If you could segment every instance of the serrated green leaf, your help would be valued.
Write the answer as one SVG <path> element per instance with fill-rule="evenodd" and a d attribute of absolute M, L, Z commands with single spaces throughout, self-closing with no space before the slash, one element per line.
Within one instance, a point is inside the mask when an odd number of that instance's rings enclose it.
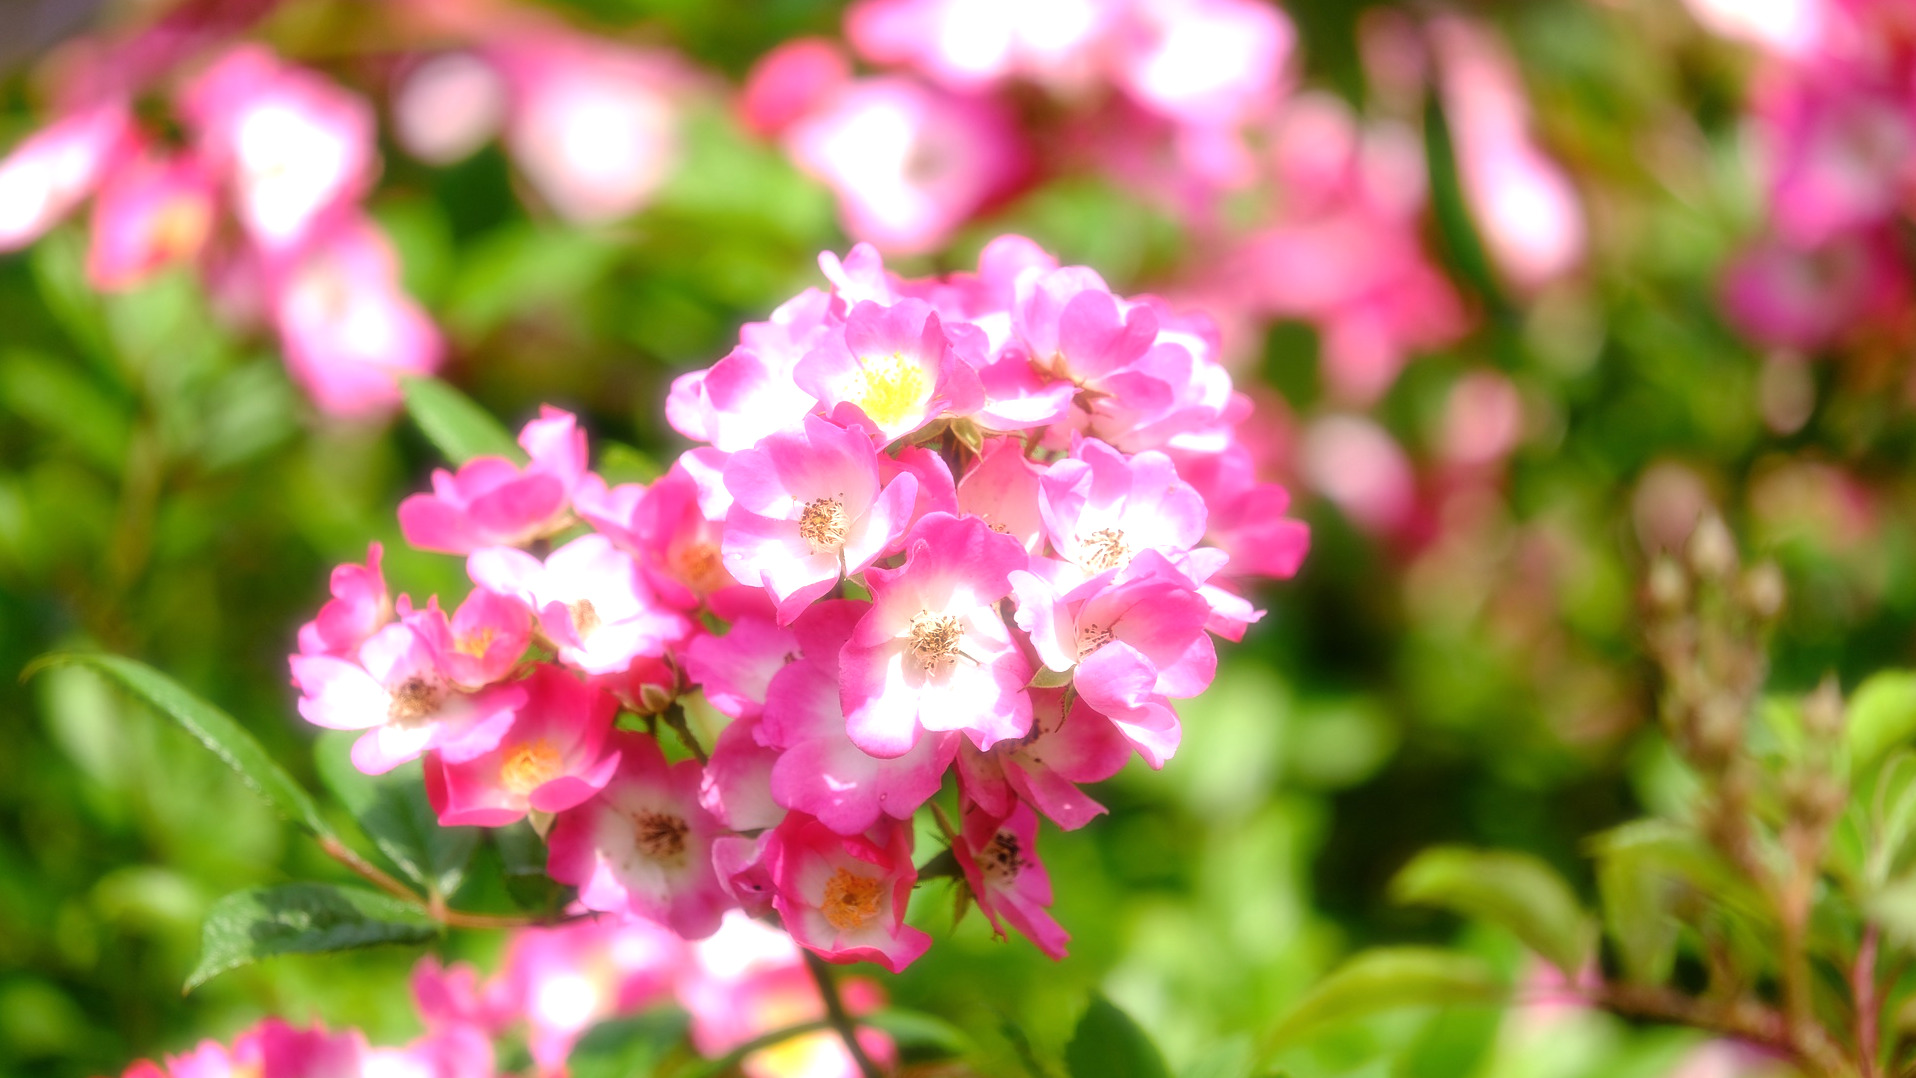
<path fill-rule="evenodd" d="M 44 656 L 28 668 L 27 675 L 45 667 L 63 665 L 82 666 L 104 674 L 184 728 L 231 767 L 272 806 L 313 835 L 324 838 L 337 838 L 310 795 L 268 755 L 258 741 L 229 715 L 150 666 L 128 658 L 108 654 L 61 653 Z"/>
<path fill-rule="evenodd" d="M 1885 756 L 1893 748 L 1916 737 L 1916 671 L 1887 670 L 1868 677 L 1851 695 L 1847 704 L 1845 733 L 1852 773 L 1861 774 Z"/>
<path fill-rule="evenodd" d="M 1543 861 L 1525 854 L 1448 847 L 1426 850 L 1400 871 L 1391 884 L 1392 897 L 1398 902 L 1440 907 L 1501 926 L 1573 978 L 1588 961 L 1595 929 L 1570 887 Z"/>
<path fill-rule="evenodd" d="M 438 926 L 417 909 L 389 896 L 368 889 L 315 883 L 298 883 L 246 890 L 224 896 L 213 905 L 204 923 L 201 959 L 185 983 L 188 992 L 220 973 L 278 954 L 326 952 L 381 945 L 425 942 L 438 935 Z"/>
<path fill-rule="evenodd" d="M 431 893 L 447 896 L 457 891 L 481 835 L 478 827 L 441 827 L 427 797 L 420 765 L 416 761 L 377 777 L 359 772 L 350 759 L 351 746 L 359 735 L 351 731 L 329 731 L 321 735 L 315 747 L 315 760 L 322 782 L 349 809 L 374 843 L 402 872 Z"/>
<path fill-rule="evenodd" d="M 1169 1071 L 1159 1051 L 1140 1027 L 1124 1012 L 1100 994 L 1093 996 L 1086 1011 L 1079 1021 L 1065 1052 L 1067 1069 L 1072 1078 L 1169 1078 Z"/>
<path fill-rule="evenodd" d="M 1398 947 L 1377 949 L 1360 954 L 1327 976 L 1273 1029 L 1265 1044 L 1272 1048 L 1292 1043 L 1326 1026 L 1404 1007 L 1496 1003 L 1508 992 L 1483 962 L 1468 956 L 1432 948 Z"/>
<path fill-rule="evenodd" d="M 526 455 L 507 430 L 497 419 L 451 385 L 431 377 L 410 377 L 402 379 L 402 389 L 408 413 L 431 442 L 455 465 L 480 456 L 500 456 L 516 462 L 525 462 Z"/>

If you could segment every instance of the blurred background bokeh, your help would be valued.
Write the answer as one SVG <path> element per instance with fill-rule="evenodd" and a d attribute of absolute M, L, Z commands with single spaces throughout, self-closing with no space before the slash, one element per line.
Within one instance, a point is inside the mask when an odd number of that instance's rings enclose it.
<path fill-rule="evenodd" d="M 1396 940 L 1455 944 L 1528 976 L 1513 940 L 1387 901 L 1387 880 L 1420 847 L 1450 841 L 1532 852 L 1591 889 L 1583 837 L 1639 813 L 1668 771 L 1638 619 L 1642 567 L 1712 506 L 1785 570 L 1789 600 L 1774 641 L 1774 686 L 1791 691 L 1909 661 L 1916 636 L 1909 210 L 1916 187 L 1915 19 L 1899 4 L 1858 0 L 1529 0 L 1452 4 L 1229 0 L 992 3 L 783 0 L 285 0 L 0 1 L 0 147 L 16 147 L 119 86 L 144 153 L 78 192 L 1 167 L 0 393 L 0 1039 L 0 1073 L 97 1075 L 274 1013 L 362 1026 L 376 1042 L 412 1036 L 408 949 L 268 961 L 181 995 L 209 902 L 246 884 L 340 874 L 187 737 L 80 669 L 11 677 L 49 649 L 96 645 L 143 658 L 230 710 L 296 774 L 312 777 L 310 730 L 296 721 L 284 660 L 334 566 L 384 538 L 395 591 L 458 591 L 459 561 L 405 551 L 392 509 L 440 461 L 390 398 L 391 372 L 433 369 L 513 425 L 551 401 L 582 416 L 610 474 L 646 479 L 682 447 L 662 417 L 670 379 L 724 355 L 739 327 L 820 278 L 816 254 L 868 239 L 907 275 L 968 268 L 991 236 L 1018 231 L 1128 292 L 1151 291 L 1219 319 L 1237 384 L 1258 401 L 1259 458 L 1314 530 L 1303 571 L 1258 596 L 1269 611 L 1184 713 L 1187 742 L 1161 774 L 1135 765 L 1099 792 L 1111 815 L 1046 842 L 1072 955 L 1059 964 L 969 918 L 954 930 L 943 883 L 922 888 L 913 918 L 950 942 L 885 985 L 895 1001 L 958 1023 L 1000 1074 L 1058 1053 L 1089 990 L 1100 987 L 1151 1031 L 1181 1074 L 1229 1063 L 1325 970 L 1354 948 Z M 120 174 L 200 153 L 216 107 L 191 91 L 210 62 L 243 40 L 320 80 L 375 121 L 351 209 L 372 251 L 276 270 L 244 168 L 172 192 L 214 218 L 110 251 Z M 1540 1003 L 1409 1012 L 1351 1025 L 1286 1059 L 1296 1075 L 1715 1075 L 1741 1065 L 1697 1036 Z M 339 341 L 299 313 L 309 285 L 325 312 L 366 314 L 378 339 Z M 311 284 L 391 247 L 397 278 Z M 445 951 L 489 964 L 498 939 L 461 932 Z M 328 383 L 329 361 L 374 371 L 373 387 Z"/>

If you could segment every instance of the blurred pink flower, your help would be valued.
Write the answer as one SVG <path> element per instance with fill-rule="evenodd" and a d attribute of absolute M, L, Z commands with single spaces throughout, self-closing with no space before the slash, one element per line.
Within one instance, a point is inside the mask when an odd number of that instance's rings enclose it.
<path fill-rule="evenodd" d="M 1315 421 L 1305 432 L 1302 459 L 1303 472 L 1310 484 L 1339 507 L 1356 524 L 1371 533 L 1388 536 L 1410 524 L 1417 508 L 1416 479 L 1406 453 L 1384 429 L 1368 418 L 1349 415 L 1330 415 Z"/>
<path fill-rule="evenodd" d="M 889 251 L 913 253 L 936 248 L 985 205 L 1010 191 L 1024 177 L 1026 153 L 1014 124 L 994 103 L 955 95 L 901 77 L 881 77 L 850 82 L 785 131 L 785 144 L 797 165 L 833 189 L 839 199 L 841 219 L 853 237 Z"/>
<path fill-rule="evenodd" d="M 1023 77 L 1066 90 L 1080 90 L 1090 81 L 1099 58 L 1101 40 L 1122 7 L 1104 0 L 860 0 L 845 13 L 846 35 L 862 57 L 879 64 L 910 64 L 944 86 L 958 90 L 981 90 L 1011 76 Z"/>
<path fill-rule="evenodd" d="M 1517 64 L 1489 26 L 1458 16 L 1440 16 L 1429 24 L 1438 59 L 1446 117 L 1455 143 L 1460 181 L 1491 258 L 1509 281 L 1520 290 L 1530 291 L 1573 270 L 1582 260 L 1585 244 L 1583 217 L 1576 194 L 1565 171 L 1538 148 L 1530 132 L 1529 110 Z"/>
<path fill-rule="evenodd" d="M 105 292 L 131 288 L 168 265 L 195 260 L 211 236 L 216 222 L 215 186 L 195 159 L 188 154 L 164 158 L 149 154 L 123 163 L 104 178 L 94 204 L 87 264 L 88 282 Z"/>
<path fill-rule="evenodd" d="M 776 137 L 852 78 L 849 61 L 836 43 L 822 38 L 808 37 L 786 41 L 761 57 L 751 69 L 738 101 L 739 115 L 748 128 L 764 137 Z"/>
<path fill-rule="evenodd" d="M 0 163 L 0 251 L 13 250 L 33 242 L 80 204 L 133 147 L 134 137 L 131 114 L 124 101 L 112 100 L 64 115 L 16 145 Z"/>
<path fill-rule="evenodd" d="M 394 135 L 410 154 L 431 164 L 446 165 L 464 159 L 497 134 L 503 124 L 507 108 L 507 88 L 498 70 L 479 54 L 466 51 L 454 51 L 424 58 L 404 73 L 395 90 L 392 105 Z"/>

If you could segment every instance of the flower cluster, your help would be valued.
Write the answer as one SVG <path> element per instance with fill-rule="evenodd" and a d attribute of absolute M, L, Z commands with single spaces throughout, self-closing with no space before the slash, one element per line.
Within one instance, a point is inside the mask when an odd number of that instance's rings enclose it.
<path fill-rule="evenodd" d="M 302 1029 L 270 1017 L 225 1044 L 209 1040 L 180 1055 L 132 1064 L 122 1078 L 402 1078 L 493 1078 L 510 1045 L 523 1045 L 535 1075 L 562 1076 L 579 1038 L 597 1023 L 672 1004 L 688 1013 L 692 1047 L 702 1056 L 716 1059 L 760 1037 L 826 1017 L 826 1005 L 789 936 L 740 913 L 732 913 L 711 937 L 692 944 L 643 919 L 585 919 L 550 928 L 520 929 L 508 942 L 500 971 L 484 980 L 473 966 L 423 958 L 412 973 L 413 998 L 426 1033 L 404 1047 L 371 1046 L 359 1030 Z M 748 1078 L 857 1078 L 858 1068 L 836 1031 L 816 1030 L 779 1040 L 744 1057 L 739 1070 Z M 852 978 L 838 987 L 851 1014 L 868 1012 L 885 1002 L 878 985 Z M 867 1056 L 889 1066 L 897 1054 L 888 1035 L 863 1026 L 856 1035 Z"/>
<path fill-rule="evenodd" d="M 924 952 L 929 938 L 903 921 L 915 880 L 912 818 L 955 772 L 961 823 L 946 834 L 961 875 L 986 916 L 1061 955 L 1066 935 L 1047 913 L 1052 891 L 1035 846 L 1039 815 L 1075 829 L 1103 810 L 1078 785 L 1110 777 L 1134 752 L 1158 768 L 1177 751 L 1181 727 L 1171 701 L 1202 693 L 1215 672 L 1214 634 L 1235 640 L 1261 615 L 1239 589 L 1245 578 L 1293 574 L 1308 543 L 1280 485 L 1262 481 L 1234 430 L 1251 409 L 1215 361 L 1215 330 L 1155 299 L 1115 296 L 1091 269 L 1061 266 L 1028 240 L 1004 236 L 984 249 L 978 273 L 912 281 L 890 274 L 870 247 L 821 259 L 833 289 L 805 292 L 744 332 L 731 355 L 674 383 L 666 411 L 678 431 L 701 442 L 652 485 L 610 485 L 588 470 L 587 442 L 571 416 L 549 408 L 519 436 L 528 461 L 474 458 L 399 506 L 400 527 L 412 547 L 464 556 L 474 589 L 455 609 L 387 597 L 378 555 L 335 572 L 332 599 L 302 631 L 292 666 L 303 716 L 322 727 L 363 730 L 352 759 L 370 773 L 424 756 L 429 795 L 443 824 L 500 826 L 529 816 L 548 834 L 549 871 L 586 909 L 655 920 L 687 939 L 710 935 L 730 909 L 777 913 L 797 943 L 833 961 L 876 960 L 897 971 Z M 695 690 L 727 723 L 706 753 L 680 702 Z M 699 758 L 670 761 L 656 731 L 672 726 Z"/>
<path fill-rule="evenodd" d="M 396 254 L 361 206 L 378 170 L 373 110 L 364 100 L 315 72 L 285 63 L 259 45 L 232 46 L 178 85 L 167 104 L 186 137 L 173 141 L 135 116 L 136 102 L 152 88 L 140 81 L 137 60 L 163 49 L 181 64 L 192 52 L 167 36 L 177 28 L 164 25 L 85 60 L 64 114 L 16 147 L 0 168 L 0 250 L 28 244 L 91 196 L 92 214 L 87 270 L 91 284 L 107 292 L 132 288 L 168 265 L 197 266 L 225 311 L 268 320 L 280 336 L 289 370 L 323 409 L 356 416 L 386 408 L 398 401 L 397 377 L 433 371 L 443 349 L 437 329 L 402 288 Z"/>
<path fill-rule="evenodd" d="M 1768 55 L 1754 85 L 1752 107 L 1770 228 L 1729 270 L 1723 285 L 1727 312 L 1752 339 L 1775 348 L 1805 352 L 1886 332 L 1907 340 L 1906 311 L 1916 280 L 1904 242 L 1916 165 L 1916 102 L 1908 91 L 1916 72 L 1908 7 L 1890 0 L 1803 0 L 1744 9 L 1718 0 L 1689 0 L 1692 11 L 1712 30 L 1757 44 Z"/>

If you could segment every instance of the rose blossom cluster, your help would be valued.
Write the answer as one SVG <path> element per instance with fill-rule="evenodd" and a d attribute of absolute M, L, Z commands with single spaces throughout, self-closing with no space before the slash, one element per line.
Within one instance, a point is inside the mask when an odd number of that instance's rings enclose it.
<path fill-rule="evenodd" d="M 776 914 L 798 944 L 832 961 L 874 960 L 898 971 L 930 942 L 904 918 L 916 877 L 912 817 L 952 779 L 959 811 L 946 833 L 956 870 L 993 926 L 1017 928 L 1054 956 L 1065 949 L 1036 842 L 1040 816 L 1074 829 L 1104 810 L 1079 787 L 1111 776 L 1135 753 L 1157 768 L 1176 752 L 1181 730 L 1172 701 L 1202 693 L 1215 672 L 1214 635 L 1236 640 L 1259 616 L 1242 583 L 1295 572 L 1309 538 L 1234 432 L 1251 408 L 1216 361 L 1214 327 L 1151 297 L 1122 298 L 1086 267 L 1063 267 L 1027 239 L 1007 235 L 986 246 L 977 272 L 913 281 L 889 273 L 871 247 L 820 259 L 833 288 L 795 296 L 716 364 L 675 381 L 666 408 L 673 427 L 699 442 L 652 485 L 610 485 L 589 470 L 586 440 L 570 415 L 549 408 L 519 436 L 528 461 L 477 457 L 400 504 L 398 521 L 412 547 L 464 556 L 474 588 L 455 608 L 388 597 L 376 546 L 367 562 L 335 571 L 332 599 L 302 631 L 292 667 L 303 717 L 326 728 L 363 730 L 352 759 L 371 773 L 423 756 L 428 792 L 443 824 L 501 826 L 529 816 L 548 836 L 548 872 L 588 910 L 649 918 L 692 940 L 714 932 L 729 909 Z M 726 722 L 705 747 L 681 703 L 695 691 Z M 657 731 L 671 726 L 697 758 L 670 760 Z"/>
<path fill-rule="evenodd" d="M 437 329 L 402 287 L 396 253 L 361 205 L 378 172 L 374 113 L 366 101 L 316 72 L 284 62 L 261 45 L 228 46 L 202 65 L 195 60 L 209 29 L 161 24 L 144 34 L 79 59 L 57 118 L 0 160 L 0 251 L 29 244 L 86 200 L 93 200 L 86 269 L 92 285 L 107 292 L 133 288 L 169 265 L 196 266 L 224 312 L 245 320 L 262 316 L 278 333 L 291 374 L 325 411 L 350 417 L 387 410 L 398 401 L 398 377 L 433 371 L 443 347 Z M 174 66 L 192 69 L 165 97 L 185 138 L 174 139 L 136 117 L 135 106 Z"/>
<path fill-rule="evenodd" d="M 1766 55 L 1753 85 L 1751 105 L 1761 176 L 1767 188 L 1768 231 L 1731 266 L 1723 283 L 1723 299 L 1729 315 L 1751 339 L 1775 348 L 1804 353 L 1871 335 L 1908 334 L 1902 318 L 1916 282 L 1904 240 L 1916 186 L 1916 31 L 1908 5 L 1894 0 L 1803 0 L 1745 7 L 1717 0 L 1690 0 L 1689 6 L 1706 28 L 1758 45 Z"/>
<path fill-rule="evenodd" d="M 411 988 L 425 1034 L 403 1047 L 372 1047 L 358 1030 L 303 1029 L 268 1018 L 224 1044 L 210 1040 L 160 1062 L 138 1061 L 122 1078 L 475 1078 L 494 1078 L 506 1043 L 522 1044 L 537 1076 L 563 1076 L 577 1041 L 596 1023 L 674 1004 L 689 1015 L 691 1045 L 702 1057 L 718 1058 L 762 1036 L 826 1017 L 825 1003 L 788 935 L 736 911 L 708 938 L 689 945 L 672 932 L 641 918 L 597 918 L 517 931 L 508 942 L 500 971 L 488 979 L 464 962 L 448 966 L 429 956 L 415 966 Z M 817 1030 L 778 1041 L 743 1058 L 739 1068 L 747 1078 L 858 1078 L 858 1067 L 835 1031 Z M 849 1013 L 861 1015 L 884 1004 L 879 987 L 856 977 L 838 986 Z M 897 1056 L 892 1040 L 882 1032 L 862 1026 L 856 1035 L 868 1056 L 888 1066 Z"/>

